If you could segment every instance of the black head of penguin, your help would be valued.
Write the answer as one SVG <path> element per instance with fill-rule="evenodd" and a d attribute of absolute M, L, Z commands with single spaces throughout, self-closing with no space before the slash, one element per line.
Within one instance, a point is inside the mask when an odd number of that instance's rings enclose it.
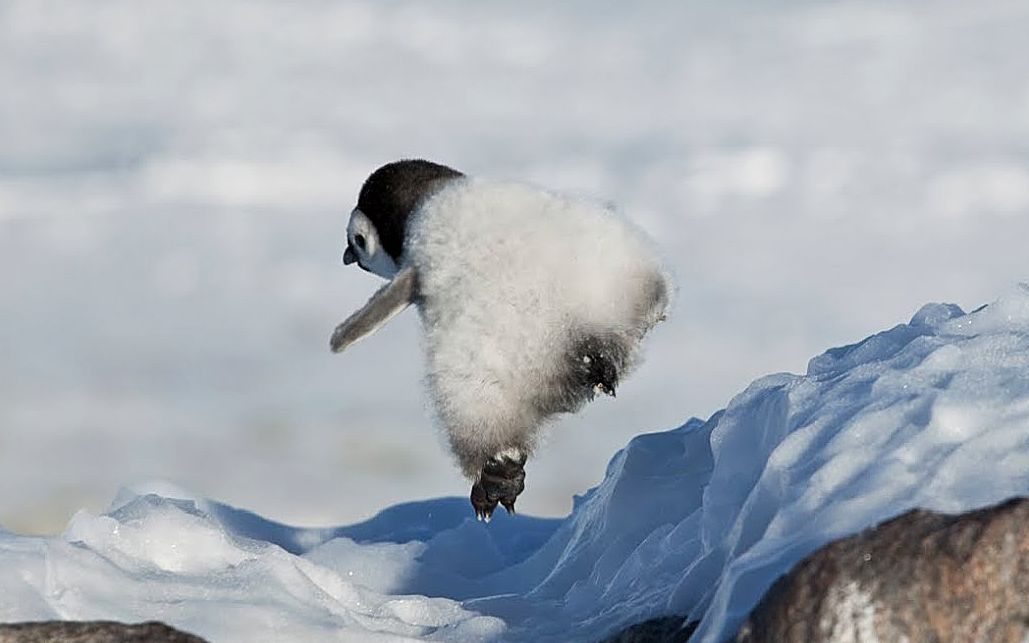
<path fill-rule="evenodd" d="M 447 181 L 464 175 L 460 172 L 446 166 L 421 159 L 392 162 L 377 169 L 366 179 L 360 192 L 357 207 L 374 225 L 383 250 L 398 264 L 403 251 L 403 244 L 408 218 L 425 199 L 441 187 Z"/>

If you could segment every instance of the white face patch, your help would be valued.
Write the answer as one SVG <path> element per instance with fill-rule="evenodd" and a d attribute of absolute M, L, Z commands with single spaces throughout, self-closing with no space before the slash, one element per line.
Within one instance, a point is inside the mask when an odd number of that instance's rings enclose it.
<path fill-rule="evenodd" d="M 360 210 L 356 208 L 352 211 L 347 230 L 347 234 L 349 246 L 357 257 L 358 264 L 363 268 L 386 279 L 392 279 L 398 271 L 396 263 L 382 247 L 379 241 L 377 230 L 368 217 Z"/>

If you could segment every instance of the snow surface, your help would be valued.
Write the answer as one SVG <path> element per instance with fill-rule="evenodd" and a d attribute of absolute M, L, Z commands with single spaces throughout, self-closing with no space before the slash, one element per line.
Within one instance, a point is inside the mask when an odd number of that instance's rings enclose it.
<path fill-rule="evenodd" d="M 573 512 L 563 520 L 500 515 L 489 525 L 474 521 L 465 498 L 446 498 L 393 506 L 366 522 L 335 529 L 296 529 L 159 484 L 124 492 L 105 515 L 78 512 L 61 537 L 27 537 L 0 532 L 0 619 L 160 619 L 218 641 L 301 640 L 593 641 L 649 617 L 680 613 L 701 621 L 693 640 L 714 643 L 730 635 L 777 576 L 824 543 L 918 507 L 957 513 L 1029 493 L 1029 287 L 1023 284 L 983 309 L 965 315 L 956 305 L 927 304 L 906 323 L 811 359 L 806 375 L 777 374 L 758 379 L 706 422 L 695 419 L 672 431 L 637 436 L 611 460 L 603 483 L 576 500 Z"/>
<path fill-rule="evenodd" d="M 0 490 L 0 523 L 14 531 L 59 531 L 80 506 L 100 512 L 124 482 L 163 478 L 280 521 L 306 525 L 355 523 L 398 501 L 462 493 L 466 487 L 425 413 L 417 315 L 408 313 L 343 357 L 328 354 L 327 334 L 379 286 L 377 278 L 339 264 L 347 218 L 364 176 L 381 163 L 408 155 L 428 156 L 479 176 L 527 181 L 612 202 L 659 240 L 681 280 L 678 306 L 647 342 L 647 360 L 613 400 L 600 400 L 556 425 L 528 468 L 529 488 L 518 507 L 555 516 L 568 513 L 571 496 L 597 484 L 611 455 L 637 433 L 713 413 L 743 384 L 767 372 L 802 371 L 809 356 L 909 316 L 912 302 L 953 300 L 969 310 L 993 298 L 1000 286 L 1026 279 L 1029 211 L 1029 3 L 1024 0 L 703 0 L 524 2 L 325 0 L 1 0 L 0 10 Z"/>

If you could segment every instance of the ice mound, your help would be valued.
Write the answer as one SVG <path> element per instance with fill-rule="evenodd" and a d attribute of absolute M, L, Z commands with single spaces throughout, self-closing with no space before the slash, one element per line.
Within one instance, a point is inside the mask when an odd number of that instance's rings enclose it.
<path fill-rule="evenodd" d="M 491 525 L 474 522 L 465 498 L 442 499 L 397 506 L 364 523 L 333 529 L 296 529 L 164 486 L 125 493 L 106 516 L 78 513 L 60 538 L 21 537 L 0 531 L 0 619 L 158 619 L 217 641 L 270 640 L 328 640 L 593 641 L 650 617 L 678 614 L 700 622 L 693 641 L 715 642 L 728 638 L 777 577 L 821 545 L 917 507 L 957 513 L 1029 493 L 1029 288 L 1022 285 L 990 305 L 967 315 L 954 305 L 927 304 L 907 323 L 813 358 L 805 375 L 778 374 L 756 381 L 706 422 L 694 418 L 675 430 L 639 436 L 613 458 L 603 482 L 577 500 L 572 514 L 561 521 L 499 515 Z"/>
<path fill-rule="evenodd" d="M 217 641 L 350 640 L 396 640 L 402 638 L 455 641 L 485 641 L 504 629 L 501 620 L 475 614 L 451 599 L 386 593 L 403 577 L 404 568 L 421 551 L 416 542 L 405 544 L 365 544 L 355 556 L 354 541 L 341 536 L 312 551 L 309 557 L 292 554 L 272 542 L 249 538 L 234 530 L 232 522 L 219 522 L 205 502 L 141 494 L 103 517 L 77 513 L 63 537 L 44 539 L 0 534 L 0 559 L 7 573 L 0 579 L 0 619 L 7 621 L 58 619 L 162 620 Z M 319 531 L 304 532 L 316 540 Z M 269 534 L 277 526 L 268 522 Z"/>

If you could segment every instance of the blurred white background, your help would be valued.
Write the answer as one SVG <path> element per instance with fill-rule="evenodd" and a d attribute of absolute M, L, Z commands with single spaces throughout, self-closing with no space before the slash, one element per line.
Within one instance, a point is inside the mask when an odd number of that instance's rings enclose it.
<path fill-rule="evenodd" d="M 410 313 L 340 357 L 328 353 L 328 333 L 379 285 L 376 278 L 339 264 L 347 215 L 366 174 L 390 159 L 424 156 L 474 174 L 525 180 L 614 202 L 658 239 L 678 273 L 681 290 L 674 315 L 650 338 L 647 363 L 618 393 L 553 426 L 547 445 L 531 464 L 520 510 L 547 516 L 565 513 L 573 496 L 599 481 L 608 458 L 632 436 L 712 413 L 757 376 L 774 371 L 803 371 L 810 356 L 906 319 L 925 301 L 945 301 L 975 308 L 1029 275 L 1029 5 L 1022 0 L 833 2 L 761 1 L 627 3 L 267 2 L 244 0 L 90 1 L 6 0 L 0 4 L 0 525 L 18 531 L 56 531 L 79 506 L 101 509 L 122 484 L 157 477 L 277 520 L 306 525 L 356 521 L 391 503 L 467 492 L 425 410 L 417 316 Z"/>

